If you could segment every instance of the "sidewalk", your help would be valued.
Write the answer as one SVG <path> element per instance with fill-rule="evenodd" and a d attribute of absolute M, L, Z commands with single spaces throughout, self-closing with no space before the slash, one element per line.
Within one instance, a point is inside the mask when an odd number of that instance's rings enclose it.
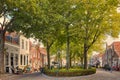
<path fill-rule="evenodd" d="M 0 80 L 16 80 L 16 77 L 17 79 L 19 75 L 13 74 L 0 74 Z"/>

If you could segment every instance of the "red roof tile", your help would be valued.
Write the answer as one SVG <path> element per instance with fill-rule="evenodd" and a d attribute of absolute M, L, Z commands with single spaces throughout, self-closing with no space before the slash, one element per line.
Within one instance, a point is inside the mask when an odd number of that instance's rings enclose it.
<path fill-rule="evenodd" d="M 30 50 L 31 55 L 33 53 L 38 53 L 35 51 L 38 51 L 40 53 L 46 55 L 47 55 L 47 53 L 46 48 L 40 48 L 39 46 L 38 50 L 36 48 L 36 46 L 32 46 L 31 45 Z"/>
<path fill-rule="evenodd" d="M 112 45 L 114 45 L 114 50 L 120 58 L 120 41 L 117 42 L 113 42 Z"/>
<path fill-rule="evenodd" d="M 47 52 L 45 48 L 40 48 L 40 53 L 45 54 L 43 55 L 47 55 Z"/>

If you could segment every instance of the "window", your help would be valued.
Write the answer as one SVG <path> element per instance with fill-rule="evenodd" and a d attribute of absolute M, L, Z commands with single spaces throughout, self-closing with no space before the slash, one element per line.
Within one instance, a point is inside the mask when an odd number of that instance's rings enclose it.
<path fill-rule="evenodd" d="M 22 66 L 22 54 L 20 57 L 21 62 L 20 60 L 20 63 Z"/>
<path fill-rule="evenodd" d="M 9 55 L 10 54 L 6 53 L 6 65 L 9 65 Z"/>
<path fill-rule="evenodd" d="M 33 56 L 34 57 L 36 57 L 36 53 L 34 51 Z"/>
<path fill-rule="evenodd" d="M 37 59 L 37 53 L 36 51 L 35 56 Z"/>
<path fill-rule="evenodd" d="M 25 54 L 24 57 L 24 64 L 25 66 L 26 59 Z"/>
<path fill-rule="evenodd" d="M 40 58 L 40 53 L 38 53 L 38 58 Z"/>
<path fill-rule="evenodd" d="M 14 61 L 13 63 L 14 59 L 14 55 L 15 54 L 11 53 L 11 65 L 12 67 L 14 65 Z"/>
<path fill-rule="evenodd" d="M 28 64 L 28 54 L 27 56 L 27 66 Z"/>
<path fill-rule="evenodd" d="M 26 51 L 28 47 L 28 45 L 27 40 L 26 42 Z"/>
<path fill-rule="evenodd" d="M 24 40 L 22 38 L 22 49 L 24 49 Z"/>
<path fill-rule="evenodd" d="M 15 54 L 15 64 L 18 65 L 18 54 Z"/>

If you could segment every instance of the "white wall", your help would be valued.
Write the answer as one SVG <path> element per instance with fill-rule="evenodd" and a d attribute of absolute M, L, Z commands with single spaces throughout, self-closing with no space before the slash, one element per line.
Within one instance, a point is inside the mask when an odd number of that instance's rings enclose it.
<path fill-rule="evenodd" d="M 5 59 L 4 57 L 5 65 L 5 70 L 6 72 L 6 67 L 9 67 L 9 72 L 12 73 L 11 70 L 12 66 L 11 65 L 11 54 L 13 54 L 13 65 L 14 63 L 13 67 L 17 67 L 18 65 L 16 65 L 16 61 L 19 65 L 19 55 L 20 52 L 19 45 L 16 45 L 9 42 L 5 42 L 5 47 L 6 51 L 5 52 L 5 57 L 4 55 Z M 8 57 L 8 65 L 6 65 L 6 56 L 7 52 L 9 56 Z M 15 60 L 15 55 L 18 54 L 18 61 Z"/>
<path fill-rule="evenodd" d="M 28 64 L 29 65 L 29 38 L 28 40 L 25 36 L 21 35 L 20 38 L 20 59 L 19 64 L 20 68 L 24 68 L 24 66 L 26 66 Z M 22 56 L 22 66 L 21 63 L 21 54 Z M 25 57 L 25 65 L 24 63 L 24 55 Z M 28 63 L 27 62 L 27 55 L 28 57 Z M 22 43 L 23 45 L 25 47 L 22 47 Z"/>

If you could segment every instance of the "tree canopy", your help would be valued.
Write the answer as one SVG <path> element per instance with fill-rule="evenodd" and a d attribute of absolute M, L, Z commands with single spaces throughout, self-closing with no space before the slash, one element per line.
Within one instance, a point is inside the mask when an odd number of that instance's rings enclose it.
<path fill-rule="evenodd" d="M 119 18 L 115 19 L 120 15 L 115 11 L 119 2 L 116 0 L 89 0 L 56 0 L 13 0 L 1 0 L 0 3 L 0 18 L 3 17 L 5 21 L 6 17 L 9 19 L 9 22 L 4 22 L 4 20 L 2 24 L 0 21 L 0 24 L 4 32 L 9 29 L 10 30 L 22 31 L 27 37 L 33 37 L 37 38 L 42 41 L 45 45 L 47 50 L 48 66 L 50 69 L 50 49 L 52 45 L 57 43 L 61 45 L 61 46 L 66 44 L 66 59 L 67 63 L 66 64 L 67 70 L 70 66 L 70 56 L 75 54 L 70 54 L 72 53 L 70 52 L 75 52 L 76 55 L 81 55 L 81 52 L 83 52 L 84 60 L 84 67 L 86 70 L 87 66 L 87 59 L 88 51 L 93 49 L 97 44 L 94 43 L 98 43 L 102 41 L 103 37 L 107 34 L 111 35 L 116 37 L 119 33 L 120 28 L 119 27 Z M 1 48 L 1 52 L 2 50 L 4 48 Z M 77 52 L 80 54 L 76 54 Z M 77 50 L 79 49 L 80 51 Z"/>

